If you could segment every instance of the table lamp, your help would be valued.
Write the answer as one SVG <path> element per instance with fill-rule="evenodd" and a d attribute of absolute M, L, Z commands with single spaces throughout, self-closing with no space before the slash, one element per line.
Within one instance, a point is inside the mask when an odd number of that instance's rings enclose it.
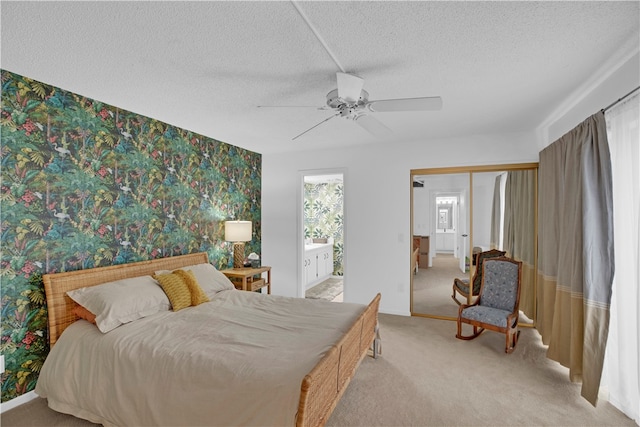
<path fill-rule="evenodd" d="M 242 268 L 244 265 L 244 242 L 252 241 L 252 223 L 249 221 L 243 221 L 238 220 L 234 221 L 225 221 L 225 240 L 234 243 L 233 247 L 234 259 L 233 268 Z"/>

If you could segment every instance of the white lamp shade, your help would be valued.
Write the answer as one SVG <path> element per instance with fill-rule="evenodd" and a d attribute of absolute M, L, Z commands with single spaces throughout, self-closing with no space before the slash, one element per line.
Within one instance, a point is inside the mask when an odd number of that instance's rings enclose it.
<path fill-rule="evenodd" d="M 232 242 L 247 242 L 252 240 L 252 225 L 251 221 L 225 221 L 225 240 Z"/>

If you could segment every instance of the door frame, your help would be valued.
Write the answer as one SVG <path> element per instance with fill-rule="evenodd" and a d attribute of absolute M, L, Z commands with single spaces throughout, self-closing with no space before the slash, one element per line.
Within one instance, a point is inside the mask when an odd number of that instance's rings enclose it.
<path fill-rule="evenodd" d="M 339 168 L 313 169 L 298 171 L 297 218 L 297 274 L 298 281 L 297 290 L 297 297 L 301 298 L 305 298 L 306 287 L 304 281 L 304 183 L 305 177 L 312 176 L 336 175 L 341 174 L 343 182 L 343 283 L 343 302 L 348 300 L 347 272 L 348 268 L 347 255 L 347 243 L 348 239 L 347 228 L 347 215 L 348 209 L 347 186 L 347 168 L 341 167 Z"/>
<path fill-rule="evenodd" d="M 431 236 L 431 240 L 434 250 L 429 250 L 429 267 L 432 267 L 433 257 L 437 255 L 437 225 L 438 221 L 437 214 L 437 197 L 455 197 L 457 201 L 452 210 L 452 214 L 455 218 L 455 229 L 453 247 L 453 256 L 459 259 L 459 266 L 463 274 L 466 270 L 464 256 L 466 256 L 466 249 L 464 246 L 465 241 L 460 237 L 467 233 L 468 224 L 466 222 L 466 212 L 462 209 L 460 209 L 461 199 L 464 199 L 466 190 L 462 188 L 457 189 L 448 189 L 444 190 L 436 189 L 430 191 L 430 197 L 429 202 L 432 213 L 436 211 L 431 222 L 429 230 Z"/>

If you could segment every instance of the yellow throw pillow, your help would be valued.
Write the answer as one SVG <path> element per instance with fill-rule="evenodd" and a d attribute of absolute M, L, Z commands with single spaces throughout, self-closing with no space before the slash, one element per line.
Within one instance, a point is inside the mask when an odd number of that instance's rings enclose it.
<path fill-rule="evenodd" d="M 160 285 L 167 296 L 172 306 L 172 310 L 175 312 L 187 307 L 191 306 L 192 298 L 189 287 L 185 281 L 180 275 L 172 273 L 156 275 L 154 277 L 160 284 Z"/>
<path fill-rule="evenodd" d="M 189 270 L 177 269 L 172 273 L 179 275 L 184 281 L 188 287 L 191 294 L 191 305 L 196 306 L 202 303 L 210 301 L 199 284 L 193 272 Z"/>

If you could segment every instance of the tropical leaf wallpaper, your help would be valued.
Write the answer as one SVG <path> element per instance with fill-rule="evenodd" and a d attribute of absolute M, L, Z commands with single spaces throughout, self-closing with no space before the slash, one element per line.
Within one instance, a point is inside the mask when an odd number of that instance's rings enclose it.
<path fill-rule="evenodd" d="M 230 219 L 251 220 L 255 236 L 246 251 L 261 254 L 261 155 L 0 69 L 2 89 L 0 120 L 0 151 L 1 173 L 0 226 L 1 327 L 0 353 L 5 355 L 6 370 L 2 377 L 2 402 L 7 401 L 33 389 L 47 353 L 47 312 L 41 274 L 60 272 L 204 251 L 219 269 L 232 265 L 232 244 L 224 241 L 224 221 Z"/>
<path fill-rule="evenodd" d="M 304 227 L 305 239 L 310 238 L 321 238 L 334 237 L 334 270 L 333 275 L 343 276 L 343 248 L 344 244 L 343 229 L 343 183 L 304 183 Z"/>

